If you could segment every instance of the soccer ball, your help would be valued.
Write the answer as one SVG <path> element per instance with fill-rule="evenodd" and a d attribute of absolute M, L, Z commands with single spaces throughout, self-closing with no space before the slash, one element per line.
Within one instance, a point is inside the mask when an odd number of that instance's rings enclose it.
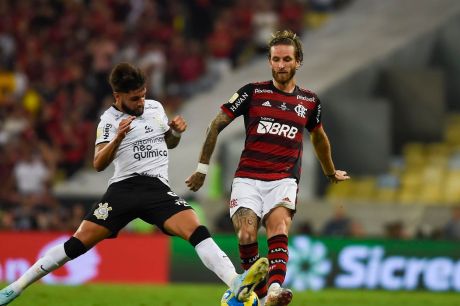
<path fill-rule="evenodd" d="M 229 289 L 227 290 L 226 290 L 221 300 L 221 306 L 258 306 L 260 305 L 258 297 L 256 293 L 252 292 L 248 301 L 244 302 L 239 302 L 230 289 Z"/>

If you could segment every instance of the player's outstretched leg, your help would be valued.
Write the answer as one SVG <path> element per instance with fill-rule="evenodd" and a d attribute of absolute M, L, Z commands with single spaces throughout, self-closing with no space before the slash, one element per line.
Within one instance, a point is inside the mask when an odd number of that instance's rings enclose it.
<path fill-rule="evenodd" d="M 12 301 L 18 296 L 19 296 L 19 292 L 14 290 L 10 285 L 1 290 L 0 291 L 0 306 L 3 306 L 8 304 Z"/>
<path fill-rule="evenodd" d="M 267 258 L 260 258 L 246 271 L 242 274 L 238 275 L 234 280 L 231 288 L 235 296 L 238 300 L 243 302 L 247 301 L 257 285 L 266 277 L 268 270 L 269 265 Z"/>
<path fill-rule="evenodd" d="M 284 306 L 288 305 L 291 301 L 293 296 L 291 290 L 289 289 L 280 287 L 279 284 L 275 283 L 269 288 L 266 301 L 264 306 Z"/>

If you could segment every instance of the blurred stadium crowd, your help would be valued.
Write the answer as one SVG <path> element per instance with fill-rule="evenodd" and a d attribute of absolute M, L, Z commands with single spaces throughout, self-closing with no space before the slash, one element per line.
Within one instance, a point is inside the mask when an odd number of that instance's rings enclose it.
<path fill-rule="evenodd" d="M 91 167 L 95 127 L 100 114 L 112 103 L 112 91 L 106 80 L 113 64 L 122 61 L 133 62 L 145 70 L 148 76 L 148 97 L 161 101 L 169 114 L 175 113 L 194 94 L 211 88 L 222 76 L 258 57 L 266 54 L 265 44 L 274 30 L 288 28 L 301 35 L 320 25 L 335 11 L 346 5 L 351 0 L 257 0 L 248 2 L 243 0 L 105 0 L 97 1 L 7 0 L 0 2 L 0 116 L 0 230 L 74 230 L 83 218 L 87 205 L 77 202 L 64 204 L 52 192 L 53 185 L 70 177 L 84 167 Z M 301 224 L 297 230 L 304 233 L 355 237 L 365 235 L 359 221 L 349 217 L 344 210 L 338 208 L 319 231 L 314 232 L 308 223 Z M 460 239 L 460 208 L 453 207 L 452 220 L 443 228 L 436 229 L 428 238 L 443 238 Z M 375 184 L 361 179 L 346 186 L 331 186 L 325 197 L 331 198 L 356 188 L 361 197 L 366 194 L 361 187 Z M 386 225 L 383 233 L 389 238 L 407 238 L 403 223 L 393 222 Z M 222 217 L 212 221 L 220 231 L 232 231 L 226 212 Z M 415 235 L 425 238 L 422 229 Z"/>
<path fill-rule="evenodd" d="M 0 3 L 0 115 L 0 229 L 23 230 L 73 230 L 79 223 L 86 209 L 83 204 L 65 206 L 52 194 L 51 188 L 55 183 L 66 179 L 83 167 L 91 165 L 95 127 L 101 112 L 112 103 L 111 89 L 106 81 L 113 63 L 124 61 L 134 62 L 148 72 L 148 97 L 162 101 L 168 113 L 174 113 L 191 95 L 208 88 L 222 75 L 260 55 L 270 34 L 278 28 L 290 28 L 300 34 L 321 23 L 322 17 L 349 2 L 344 0 L 285 0 L 281 1 L 205 0 L 176 1 L 156 0 L 112 0 L 90 1 L 7 0 Z"/>

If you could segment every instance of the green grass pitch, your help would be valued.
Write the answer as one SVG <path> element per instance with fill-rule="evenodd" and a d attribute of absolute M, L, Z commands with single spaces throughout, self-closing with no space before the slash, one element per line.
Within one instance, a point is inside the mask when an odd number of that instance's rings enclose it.
<path fill-rule="evenodd" d="M 225 286 L 213 285 L 185 284 L 164 285 L 166 286 L 93 284 L 73 287 L 63 286 L 47 286 L 39 284 L 35 284 L 30 287 L 16 300 L 9 305 L 14 306 L 196 306 L 220 306 L 220 298 L 225 290 Z M 450 292 L 445 293 L 370 291 L 347 290 L 326 290 L 317 292 L 294 292 L 294 299 L 290 305 L 295 306 L 460 306 L 460 293 Z"/>

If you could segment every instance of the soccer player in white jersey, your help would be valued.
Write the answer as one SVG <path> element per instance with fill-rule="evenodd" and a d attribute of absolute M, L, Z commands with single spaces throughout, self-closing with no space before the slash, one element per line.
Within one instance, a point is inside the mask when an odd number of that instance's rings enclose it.
<path fill-rule="evenodd" d="M 114 103 L 101 117 L 97 132 L 93 165 L 97 171 L 102 171 L 113 161 L 116 170 L 109 182 L 109 187 L 99 203 L 94 205 L 72 237 L 64 243 L 53 247 L 17 280 L 0 291 L 0 306 L 7 305 L 19 295 L 29 285 L 73 259 L 81 255 L 106 238 L 115 238 L 120 230 L 136 217 L 158 227 L 166 234 L 181 237 L 191 243 L 205 266 L 214 272 L 233 292 L 239 301 L 246 301 L 257 284 L 264 279 L 268 270 L 268 259 L 262 258 L 248 271 L 240 275 L 236 273 L 234 266 L 227 256 L 215 243 L 206 227 L 200 224 L 194 211 L 187 203 L 170 189 L 168 182 L 168 150 L 177 146 L 187 125 L 182 116 L 176 116 L 169 122 L 161 103 L 153 100 L 146 100 L 145 76 L 140 69 L 127 63 L 120 63 L 114 67 L 109 78 L 113 91 Z"/>

